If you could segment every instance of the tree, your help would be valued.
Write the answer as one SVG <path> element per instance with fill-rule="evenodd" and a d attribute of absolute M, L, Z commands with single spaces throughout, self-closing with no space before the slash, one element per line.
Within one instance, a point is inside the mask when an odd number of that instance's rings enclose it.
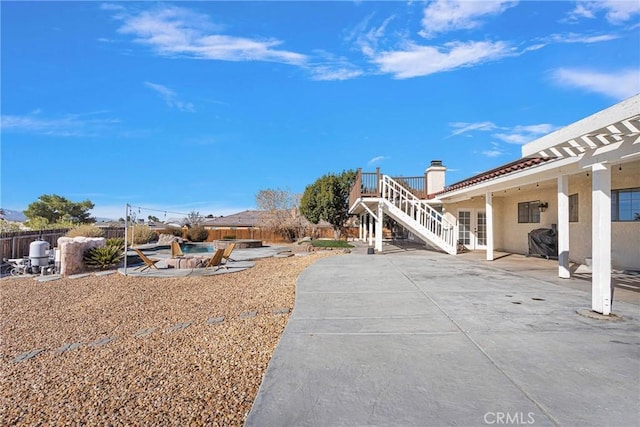
<path fill-rule="evenodd" d="M 323 176 L 310 185 L 306 187 L 300 203 L 300 211 L 310 222 L 317 224 L 322 220 L 326 221 L 332 225 L 336 239 L 339 238 L 342 229 L 348 217 L 348 201 L 350 189 L 355 180 L 356 172 L 351 170 L 344 171 L 340 174 L 328 174 Z"/>
<path fill-rule="evenodd" d="M 95 206 L 89 199 L 82 202 L 73 202 L 61 196 L 55 194 L 51 195 L 44 194 L 36 201 L 30 204 L 23 213 L 31 221 L 38 222 L 37 218 L 42 218 L 50 224 L 54 224 L 63 222 L 67 222 L 76 224 L 93 223 L 96 219 L 90 217 L 89 211 Z"/>
<path fill-rule="evenodd" d="M 182 225 L 185 225 L 189 227 L 193 227 L 199 225 L 203 222 L 204 218 L 198 213 L 200 212 L 192 211 L 187 215 L 189 216 L 186 217 L 181 221 Z"/>
<path fill-rule="evenodd" d="M 148 216 L 148 221 L 151 222 L 160 222 L 160 219 L 158 217 L 151 215 Z"/>
<path fill-rule="evenodd" d="M 281 188 L 260 190 L 255 197 L 256 205 L 262 212 L 261 220 L 264 224 L 273 229 L 287 239 L 292 240 L 299 237 L 304 226 L 302 218 L 300 216 L 298 208 L 300 195 L 291 193 L 288 189 L 282 190 Z"/>

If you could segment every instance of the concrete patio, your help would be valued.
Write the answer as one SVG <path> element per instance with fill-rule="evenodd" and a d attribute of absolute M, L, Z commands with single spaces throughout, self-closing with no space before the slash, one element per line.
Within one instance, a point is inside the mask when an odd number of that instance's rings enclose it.
<path fill-rule="evenodd" d="M 605 321 L 582 315 L 590 309 L 590 282 L 580 279 L 556 279 L 558 262 L 512 255 L 487 263 L 478 252 L 453 256 L 413 248 L 407 249 L 387 245 L 383 254 L 367 255 L 365 246 L 360 246 L 349 255 L 322 259 L 303 272 L 298 280 L 295 308 L 272 359 L 252 409 L 246 420 L 246 426 L 415 426 L 516 424 L 586 426 L 638 426 L 640 385 L 640 309 L 635 291 L 616 289 L 612 311 L 617 315 Z"/>

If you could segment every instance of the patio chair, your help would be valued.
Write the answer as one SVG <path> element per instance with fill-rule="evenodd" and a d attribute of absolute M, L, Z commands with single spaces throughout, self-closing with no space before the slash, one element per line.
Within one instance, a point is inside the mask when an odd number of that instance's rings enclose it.
<path fill-rule="evenodd" d="M 236 260 L 232 259 L 230 256 L 234 249 L 237 243 L 233 242 L 228 244 L 224 250 L 223 257 L 223 258 L 226 262 L 233 261 L 231 262 L 236 262 Z"/>
<path fill-rule="evenodd" d="M 222 263 L 223 259 L 224 249 L 217 249 L 213 256 L 206 262 L 205 267 L 206 269 L 210 268 L 215 267 L 214 271 L 223 268 L 227 269 L 227 267 Z"/>
<path fill-rule="evenodd" d="M 182 251 L 180 246 L 179 243 L 174 241 L 175 242 L 171 242 L 171 258 L 179 257 L 183 257 L 184 255 L 183 251 Z"/>
<path fill-rule="evenodd" d="M 158 268 L 155 264 L 159 262 L 161 260 L 157 259 L 152 259 L 148 257 L 138 249 L 137 248 L 133 248 L 133 249 L 137 254 L 142 261 L 144 262 L 145 266 L 140 266 L 135 269 L 142 268 L 140 271 L 146 271 L 144 270 L 149 269 L 153 268 L 158 269 Z"/>

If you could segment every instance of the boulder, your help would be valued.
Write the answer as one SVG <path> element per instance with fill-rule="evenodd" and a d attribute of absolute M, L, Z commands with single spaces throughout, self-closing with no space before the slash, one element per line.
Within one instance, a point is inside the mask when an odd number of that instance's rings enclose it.
<path fill-rule="evenodd" d="M 169 245 L 173 242 L 184 243 L 185 239 L 175 236 L 171 234 L 159 234 L 158 241 L 158 245 Z"/>
<path fill-rule="evenodd" d="M 60 254 L 60 268 L 59 275 L 66 276 L 81 273 L 86 270 L 83 260 L 84 253 L 88 250 L 97 247 L 102 247 L 106 246 L 106 238 L 76 237 L 59 237 L 57 244 Z"/>

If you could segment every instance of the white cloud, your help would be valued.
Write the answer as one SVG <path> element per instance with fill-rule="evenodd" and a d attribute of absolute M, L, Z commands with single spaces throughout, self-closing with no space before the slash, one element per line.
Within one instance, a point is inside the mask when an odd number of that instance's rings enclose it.
<path fill-rule="evenodd" d="M 450 136 L 454 136 L 463 134 L 468 132 L 475 131 L 489 131 L 493 130 L 497 128 L 495 124 L 486 120 L 485 122 L 470 123 L 462 122 L 457 122 L 449 123 L 450 127 L 454 128 Z"/>
<path fill-rule="evenodd" d="M 159 54 L 165 56 L 183 56 L 201 59 L 232 61 L 266 61 L 284 63 L 296 65 L 304 65 L 308 59 L 306 55 L 290 51 L 277 49 L 283 42 L 270 38 L 262 39 L 241 37 L 219 34 L 222 28 L 212 24 L 208 16 L 196 13 L 181 7 L 167 6 L 156 8 L 136 14 L 118 13 L 115 17 L 124 23 L 119 29 L 120 33 L 133 35 L 136 42 L 150 46 Z"/>
<path fill-rule="evenodd" d="M 404 50 L 383 52 L 371 60 L 377 64 L 382 72 L 394 74 L 395 78 L 401 79 L 428 75 L 458 69 L 496 60 L 515 54 L 513 50 L 505 42 L 451 42 L 442 47 L 430 46 L 421 46 L 410 43 Z"/>
<path fill-rule="evenodd" d="M 87 118 L 99 113 L 81 114 L 68 114 L 61 117 L 50 118 L 46 117 L 42 117 L 40 111 L 38 110 L 26 115 L 1 115 L 0 126 L 3 132 L 9 132 L 9 131 L 43 135 L 69 137 L 91 137 L 99 135 L 102 130 L 115 124 L 120 123 L 120 120 L 112 118 Z"/>
<path fill-rule="evenodd" d="M 458 0 L 437 0 L 430 3 L 424 10 L 424 15 L 422 21 L 423 29 L 420 34 L 425 37 L 431 37 L 438 33 L 442 33 L 456 30 L 476 28 L 482 24 L 481 18 L 500 14 L 509 8 L 514 6 L 519 2 L 515 1 L 480 1 Z"/>
<path fill-rule="evenodd" d="M 367 163 L 368 166 L 372 166 L 373 165 L 381 162 L 386 159 L 388 159 L 388 157 L 384 156 L 376 156 L 369 160 Z"/>
<path fill-rule="evenodd" d="M 354 40 L 359 49 L 367 56 L 373 56 L 378 49 L 379 40 L 383 38 L 387 30 L 388 25 L 395 19 L 395 16 L 391 16 L 386 18 L 380 26 L 367 29 L 369 22 L 374 15 L 370 15 L 360 22 L 346 38 L 347 42 Z"/>
<path fill-rule="evenodd" d="M 313 80 L 326 81 L 345 80 L 349 80 L 360 76 L 365 73 L 361 70 L 346 68 L 335 68 L 328 66 L 317 66 L 310 68 L 311 74 Z"/>
<path fill-rule="evenodd" d="M 501 156 L 507 154 L 507 152 L 502 149 L 499 144 L 495 142 L 491 142 L 492 148 L 488 150 L 485 150 L 480 153 L 484 155 L 484 156 L 492 158 Z"/>
<path fill-rule="evenodd" d="M 570 33 L 566 34 L 554 34 L 546 38 L 545 41 L 556 43 L 567 43 L 572 44 L 576 43 L 589 44 L 609 41 L 614 40 L 620 38 L 620 36 L 611 34 L 587 35 L 583 34 Z"/>
<path fill-rule="evenodd" d="M 624 24 L 632 19 L 637 15 L 640 15 L 640 3 L 636 0 L 600 0 L 596 1 L 578 1 L 574 10 L 569 13 L 569 19 L 576 20 L 582 18 L 592 19 L 596 18 L 600 13 L 604 13 L 605 17 L 609 23 L 616 25 Z"/>
<path fill-rule="evenodd" d="M 601 94 L 619 100 L 625 99 L 640 92 L 640 71 L 637 69 L 628 69 L 615 72 L 600 72 L 591 70 L 579 69 L 560 68 L 552 71 L 552 77 L 556 84 L 562 86 L 583 89 L 587 91 Z"/>
<path fill-rule="evenodd" d="M 316 59 L 308 64 L 308 70 L 313 80 L 349 80 L 360 76 L 365 73 L 350 62 L 347 58 L 340 56 L 322 50 L 318 50 L 314 52 Z"/>
<path fill-rule="evenodd" d="M 493 134 L 494 137 L 506 143 L 523 145 L 532 141 L 555 130 L 554 126 L 550 124 L 539 124 L 535 125 L 520 125 L 510 128 L 504 128 L 506 132 L 502 132 Z"/>
<path fill-rule="evenodd" d="M 464 134 L 469 134 L 473 132 L 493 132 L 491 136 L 509 144 L 525 144 L 551 132 L 557 128 L 550 124 L 520 125 L 509 127 L 496 126 L 493 122 L 487 121 L 474 123 L 458 122 L 448 124 L 453 130 L 450 136 L 454 136 Z M 503 151 L 498 152 L 499 146 L 496 142 L 492 142 L 494 148 L 490 151 L 481 152 L 489 157 L 490 153 L 494 156 L 500 155 L 506 153 Z"/>
<path fill-rule="evenodd" d="M 146 81 L 144 85 L 153 90 L 161 96 L 169 107 L 176 108 L 181 111 L 186 111 L 191 112 L 196 111 L 192 103 L 179 100 L 177 95 L 174 91 L 163 85 Z"/>

